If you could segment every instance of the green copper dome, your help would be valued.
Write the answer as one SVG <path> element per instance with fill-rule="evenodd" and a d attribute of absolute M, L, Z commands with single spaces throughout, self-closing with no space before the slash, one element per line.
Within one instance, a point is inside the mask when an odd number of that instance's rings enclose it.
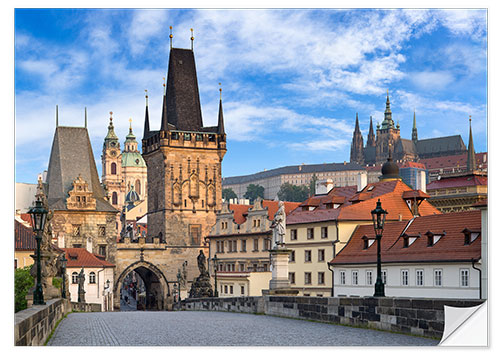
<path fill-rule="evenodd" d="M 122 153 L 122 167 L 146 167 L 146 165 L 145 161 L 142 156 L 139 152 L 126 152 L 126 151 Z"/>

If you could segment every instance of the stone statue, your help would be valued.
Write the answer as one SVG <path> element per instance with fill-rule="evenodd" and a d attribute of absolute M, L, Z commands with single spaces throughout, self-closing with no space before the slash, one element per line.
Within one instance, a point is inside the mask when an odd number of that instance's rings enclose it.
<path fill-rule="evenodd" d="M 213 291 L 211 286 L 210 277 L 208 271 L 206 267 L 206 257 L 201 249 L 197 258 L 198 266 L 200 274 L 193 282 L 189 294 L 189 298 L 209 297 L 213 297 Z"/>
<path fill-rule="evenodd" d="M 85 292 L 84 288 L 85 276 L 83 266 L 78 276 L 78 302 L 86 303 L 85 302 Z"/>
<path fill-rule="evenodd" d="M 284 244 L 284 238 L 286 231 L 286 217 L 284 203 L 283 201 L 279 201 L 279 207 L 274 217 L 271 227 L 273 230 L 273 249 L 277 249 Z"/>
<path fill-rule="evenodd" d="M 207 269 L 206 266 L 206 258 L 203 252 L 203 250 L 200 250 L 200 252 L 197 258 L 199 271 L 200 271 L 200 275 L 208 275 Z"/>

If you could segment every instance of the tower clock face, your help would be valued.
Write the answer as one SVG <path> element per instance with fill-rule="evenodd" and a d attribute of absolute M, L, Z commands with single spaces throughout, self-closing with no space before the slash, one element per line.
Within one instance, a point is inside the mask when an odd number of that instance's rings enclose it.
<path fill-rule="evenodd" d="M 112 156 L 116 156 L 116 151 L 111 151 L 110 154 Z"/>
<path fill-rule="evenodd" d="M 112 147 L 113 147 L 117 144 L 115 142 L 111 142 L 110 145 Z"/>

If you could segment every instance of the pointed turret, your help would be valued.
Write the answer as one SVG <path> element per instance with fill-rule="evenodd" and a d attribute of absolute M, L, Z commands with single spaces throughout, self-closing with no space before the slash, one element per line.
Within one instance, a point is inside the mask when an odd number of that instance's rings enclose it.
<path fill-rule="evenodd" d="M 113 120 L 112 116 L 113 112 L 110 112 L 110 119 L 109 117 L 110 122 L 108 128 L 108 132 L 105 138 L 105 142 L 107 141 L 114 140 L 118 140 L 118 138 L 114 131 Z"/>
<path fill-rule="evenodd" d="M 381 126 L 382 129 L 394 128 L 394 122 L 392 119 L 392 112 L 391 112 L 389 96 L 388 89 L 387 91 L 386 108 L 384 114 L 384 119 Z"/>
<path fill-rule="evenodd" d="M 415 109 L 414 111 L 413 121 L 412 136 L 412 141 L 416 144 L 418 140 L 418 136 L 416 124 L 416 118 Z"/>
<path fill-rule="evenodd" d="M 166 84 L 164 82 L 163 87 L 164 87 L 163 94 L 162 114 L 161 122 L 161 126 L 160 130 L 163 131 L 168 131 L 168 125 L 167 106 L 166 88 Z"/>
<path fill-rule="evenodd" d="M 470 127 L 469 134 L 468 153 L 467 158 L 467 170 L 468 172 L 472 172 L 476 170 L 476 160 L 474 147 L 472 134 L 471 117 L 470 115 L 469 118 L 469 123 Z"/>
<path fill-rule="evenodd" d="M 144 139 L 148 137 L 150 132 L 149 117 L 148 98 L 147 90 L 145 90 L 146 94 L 145 98 L 146 98 L 145 118 L 144 123 L 144 128 L 143 137 Z"/>
<path fill-rule="evenodd" d="M 370 116 L 370 124 L 368 136 L 366 145 L 372 147 L 374 147 L 376 144 L 375 134 L 374 133 L 372 120 L 372 116 Z"/>
<path fill-rule="evenodd" d="M 364 162 L 363 143 L 363 139 L 362 134 L 360 130 L 359 125 L 358 113 L 356 113 L 356 117 L 355 128 L 353 133 L 353 137 L 352 141 L 351 148 L 350 162 L 355 162 L 359 164 L 363 164 Z"/>
<path fill-rule="evenodd" d="M 218 121 L 218 129 L 217 133 L 220 134 L 225 134 L 224 123 L 223 115 L 222 98 L 220 98 L 219 108 Z M 220 89 L 220 93 L 222 90 L 223 89 Z"/>

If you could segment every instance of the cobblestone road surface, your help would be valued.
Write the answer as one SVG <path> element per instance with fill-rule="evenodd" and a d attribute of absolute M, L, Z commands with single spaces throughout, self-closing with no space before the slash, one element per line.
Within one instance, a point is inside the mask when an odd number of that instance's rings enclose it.
<path fill-rule="evenodd" d="M 259 315 L 223 312 L 188 311 L 170 312 L 131 312 L 70 313 L 60 324 L 48 344 L 54 346 L 362 346 L 366 345 L 377 346 L 436 346 L 439 341 L 435 340 L 385 332 L 291 319 Z"/>

